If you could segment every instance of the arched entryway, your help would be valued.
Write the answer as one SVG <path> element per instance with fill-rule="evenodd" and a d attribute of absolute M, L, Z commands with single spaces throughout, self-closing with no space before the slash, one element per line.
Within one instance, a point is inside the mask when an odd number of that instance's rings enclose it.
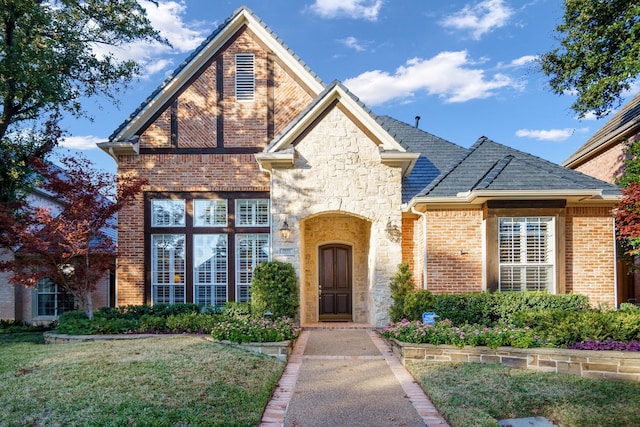
<path fill-rule="evenodd" d="M 300 221 L 300 277 L 301 321 L 303 325 L 323 321 L 348 321 L 370 323 L 371 301 L 369 287 L 369 258 L 371 223 L 366 219 L 350 214 L 334 212 L 311 216 Z"/>

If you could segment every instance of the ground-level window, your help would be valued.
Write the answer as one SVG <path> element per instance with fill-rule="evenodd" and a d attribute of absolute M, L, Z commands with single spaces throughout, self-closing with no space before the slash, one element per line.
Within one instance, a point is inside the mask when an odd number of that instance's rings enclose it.
<path fill-rule="evenodd" d="M 270 236 L 269 194 L 265 192 L 255 193 L 238 193 L 146 193 L 145 198 L 145 208 L 148 212 L 145 230 L 147 237 L 147 252 L 146 297 L 152 304 L 165 303 L 194 303 L 204 306 L 221 306 L 230 301 L 250 301 L 250 283 L 254 268 L 258 263 L 269 260 L 270 252 L 269 246 Z"/>
<path fill-rule="evenodd" d="M 185 282 L 186 270 L 185 235 L 181 234 L 155 234 L 151 236 L 152 240 L 152 291 L 154 303 L 165 303 L 172 304 L 185 302 Z"/>
<path fill-rule="evenodd" d="M 237 288 L 236 295 L 236 301 L 250 301 L 250 285 L 254 269 L 260 262 L 268 261 L 269 257 L 269 234 L 238 234 L 236 237 L 237 258 L 236 256 L 236 275 L 237 273 L 236 286 Z"/>
<path fill-rule="evenodd" d="M 227 302 L 228 267 L 227 260 L 227 234 L 203 234 L 194 236 L 194 302 L 202 306 L 210 305 L 213 306 L 220 306 Z"/>
<path fill-rule="evenodd" d="M 66 311 L 70 311 L 75 309 L 75 304 L 72 295 L 64 292 L 62 288 L 48 279 L 40 279 L 37 284 L 37 316 L 57 316 Z"/>
<path fill-rule="evenodd" d="M 499 254 L 499 291 L 506 292 L 544 291 L 553 292 L 555 283 L 555 246 L 554 221 L 553 217 L 504 217 L 499 219 L 498 248 Z"/>

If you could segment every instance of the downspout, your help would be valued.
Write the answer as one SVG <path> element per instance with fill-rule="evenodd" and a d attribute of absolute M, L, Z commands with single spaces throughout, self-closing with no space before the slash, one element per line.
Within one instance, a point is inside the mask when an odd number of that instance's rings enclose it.
<path fill-rule="evenodd" d="M 619 308 L 618 291 L 618 250 L 616 228 L 616 222 L 615 217 L 612 220 L 613 232 L 614 258 L 613 263 L 614 261 L 614 308 Z"/>
<path fill-rule="evenodd" d="M 423 234 L 424 250 L 422 274 L 423 276 L 423 284 L 422 289 L 428 289 L 427 282 L 428 265 L 427 254 L 428 250 L 427 249 L 427 216 L 426 212 L 421 212 L 415 209 L 415 205 L 411 207 L 411 212 L 423 218 Z"/>

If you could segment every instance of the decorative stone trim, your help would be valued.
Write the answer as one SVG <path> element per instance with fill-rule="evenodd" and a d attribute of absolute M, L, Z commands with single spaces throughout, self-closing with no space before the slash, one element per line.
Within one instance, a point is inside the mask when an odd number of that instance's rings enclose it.
<path fill-rule="evenodd" d="M 393 352 L 405 366 L 407 361 L 422 360 L 444 362 L 460 362 L 494 364 L 500 364 L 514 368 L 534 370 L 544 372 L 565 373 L 590 378 L 599 378 L 629 380 L 640 382 L 640 352 L 573 350 L 549 348 L 536 348 L 524 349 L 509 347 L 501 347 L 494 349 L 487 347 L 466 347 L 460 348 L 449 345 L 416 344 L 401 342 L 395 339 L 388 340 Z"/>
<path fill-rule="evenodd" d="M 117 340 L 129 340 L 151 338 L 164 336 L 159 334 L 122 334 L 100 335 L 73 335 L 59 334 L 52 332 L 46 332 L 42 335 L 44 336 L 45 344 L 75 344 L 89 342 L 101 342 Z"/>
<path fill-rule="evenodd" d="M 75 344 L 89 342 L 103 342 L 117 340 L 128 340 L 150 338 L 168 336 L 161 334 L 122 334 L 100 335 L 75 335 L 57 334 L 53 332 L 45 332 L 44 335 L 45 344 Z M 250 343 L 244 343 L 240 344 L 229 341 L 223 341 L 211 340 L 211 337 L 207 335 L 199 335 L 206 339 L 223 344 L 243 349 L 243 350 L 275 357 L 285 362 L 289 359 L 296 340 L 290 340 L 278 342 Z"/>
<path fill-rule="evenodd" d="M 215 341 L 217 342 L 234 347 L 240 348 L 244 350 L 277 358 L 282 361 L 287 362 L 292 352 L 292 350 L 295 344 L 295 340 L 286 340 L 288 341 L 274 342 L 236 343 L 229 341 Z"/>

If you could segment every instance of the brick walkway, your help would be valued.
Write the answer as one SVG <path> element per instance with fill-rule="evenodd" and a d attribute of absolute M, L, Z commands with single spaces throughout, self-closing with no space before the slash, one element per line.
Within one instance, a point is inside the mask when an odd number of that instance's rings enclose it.
<path fill-rule="evenodd" d="M 426 426 L 448 426 L 447 422 L 440 414 L 413 378 L 394 355 L 384 340 L 379 337 L 368 325 L 342 324 L 325 324 L 315 325 L 311 328 L 307 326 L 298 339 L 282 376 L 272 397 L 263 415 L 261 426 L 270 427 L 283 426 L 288 407 L 294 394 L 300 368 L 304 360 L 380 360 L 384 359 L 411 403 Z M 315 328 L 325 329 L 344 330 L 365 330 L 380 354 L 376 356 L 368 355 L 343 356 L 337 355 L 325 355 L 317 356 L 304 354 L 310 335 Z"/>

